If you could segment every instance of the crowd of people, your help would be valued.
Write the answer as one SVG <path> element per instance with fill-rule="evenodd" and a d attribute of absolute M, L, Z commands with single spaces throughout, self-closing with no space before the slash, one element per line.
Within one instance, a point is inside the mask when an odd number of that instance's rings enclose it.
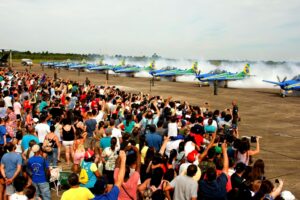
<path fill-rule="evenodd" d="M 189 103 L 147 94 L 126 92 L 114 87 L 92 85 L 88 79 L 82 84 L 69 80 L 59 79 L 27 72 L 17 72 L 4 68 L 0 73 L 0 138 L 1 154 L 0 199 L 39 199 L 47 200 L 51 199 L 49 179 L 51 169 L 62 165 L 72 172 L 68 179 L 69 188 L 61 196 L 62 200 L 114 199 L 125 200 L 147 199 L 158 200 L 184 200 L 269 199 L 285 199 L 282 193 L 283 181 L 279 179 L 274 183 L 265 176 L 265 164 L 263 160 L 252 157 L 260 153 L 260 137 L 242 137 L 238 128 L 240 117 L 237 101 L 233 101 L 231 106 L 222 110 L 213 110 L 208 103 L 196 107 Z"/>

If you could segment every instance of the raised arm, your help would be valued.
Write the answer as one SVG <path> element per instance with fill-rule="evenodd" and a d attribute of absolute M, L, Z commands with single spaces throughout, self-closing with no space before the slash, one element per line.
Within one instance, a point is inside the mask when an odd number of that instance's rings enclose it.
<path fill-rule="evenodd" d="M 278 196 L 279 196 L 282 190 L 283 186 L 283 182 L 280 178 L 279 180 L 279 184 L 270 194 L 273 198 L 274 199 Z"/>
<path fill-rule="evenodd" d="M 257 142 L 256 145 L 256 149 L 254 150 L 249 150 L 249 155 L 252 155 L 250 156 L 258 154 L 260 152 L 260 148 L 259 139 L 261 137 L 256 137 Z"/>
<path fill-rule="evenodd" d="M 198 158 L 199 162 L 199 163 L 205 158 L 210 148 L 213 147 L 216 136 L 216 134 L 213 134 L 212 137 L 212 139 L 207 147 L 201 155 L 200 154 Z"/>
<path fill-rule="evenodd" d="M 116 179 L 115 185 L 120 189 L 121 187 L 122 182 L 123 184 L 125 173 L 126 157 L 125 151 L 121 150 L 119 154 L 120 160 L 120 168 L 117 180 Z"/>
<path fill-rule="evenodd" d="M 223 171 L 227 176 L 228 172 L 229 166 L 229 161 L 227 153 L 227 144 L 225 141 L 222 145 L 223 161 Z"/>

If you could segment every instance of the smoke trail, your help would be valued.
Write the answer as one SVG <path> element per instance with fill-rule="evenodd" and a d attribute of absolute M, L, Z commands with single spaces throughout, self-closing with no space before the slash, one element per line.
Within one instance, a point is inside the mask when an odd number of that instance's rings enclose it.
<path fill-rule="evenodd" d="M 280 63 L 266 62 L 250 62 L 250 71 L 251 77 L 240 81 L 233 81 L 229 82 L 229 87 L 240 88 L 273 88 L 275 87 L 271 84 L 266 83 L 261 80 L 266 80 L 277 81 L 277 76 L 279 76 L 281 80 L 286 76 L 288 80 L 300 73 L 300 64 L 295 62 L 284 62 Z M 219 65 L 217 66 L 208 61 L 200 60 L 198 63 L 198 69 L 203 73 L 207 73 L 211 71 L 216 69 L 225 70 L 229 72 L 236 73 L 243 71 L 244 66 L 248 62 L 238 61 L 223 61 L 218 63 Z M 192 65 L 195 60 L 191 60 L 181 59 L 177 60 L 173 59 L 157 59 L 156 62 L 156 69 L 161 69 L 169 66 L 181 69 L 190 69 Z M 148 66 L 152 60 L 148 59 L 136 61 L 133 59 L 127 59 L 126 64 L 139 66 L 144 67 Z M 194 76 L 178 76 L 176 79 L 177 81 L 186 82 L 199 82 Z M 117 58 L 113 58 L 105 58 L 103 62 L 110 64 L 119 64 L 121 59 Z M 142 71 L 135 74 L 136 77 L 151 77 L 148 72 Z"/>

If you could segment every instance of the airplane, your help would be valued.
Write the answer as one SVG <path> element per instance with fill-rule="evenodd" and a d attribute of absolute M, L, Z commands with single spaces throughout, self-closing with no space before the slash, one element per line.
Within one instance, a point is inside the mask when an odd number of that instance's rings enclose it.
<path fill-rule="evenodd" d="M 262 80 L 265 82 L 275 84 L 275 86 L 279 86 L 281 90 L 280 89 L 280 94 L 282 97 L 286 97 L 289 94 L 293 93 L 300 92 L 300 74 L 294 77 L 290 80 L 286 80 L 287 78 L 288 77 L 283 77 L 285 78 L 281 81 L 279 77 L 280 76 L 277 76 L 278 82 L 270 81 L 266 80 Z"/>
<path fill-rule="evenodd" d="M 101 59 L 98 64 L 99 65 L 97 65 L 93 67 L 89 68 L 89 70 L 96 71 L 102 73 L 106 73 L 109 71 L 107 70 L 112 70 L 112 71 L 117 68 L 115 67 L 117 66 L 106 64 L 104 64 L 103 59 Z M 118 67 L 117 67 L 118 70 L 120 68 Z"/>
<path fill-rule="evenodd" d="M 248 77 L 250 77 L 250 65 L 248 64 L 247 63 L 244 67 L 243 71 L 238 73 L 227 72 L 227 71 L 216 70 L 206 74 L 197 74 L 196 77 L 200 82 L 207 82 L 211 84 L 213 83 L 214 85 L 221 86 L 223 85 L 225 88 L 228 87 L 228 81 L 231 81 L 242 80 Z"/>
<path fill-rule="evenodd" d="M 143 71 L 150 71 L 155 69 L 155 61 L 152 61 L 148 67 L 132 66 L 128 66 L 124 68 L 122 68 L 115 70 L 115 73 L 120 73 L 118 74 L 123 73 L 127 75 L 125 76 L 132 77 L 133 77 L 135 73 Z"/>
<path fill-rule="evenodd" d="M 156 77 L 161 77 L 173 80 L 174 81 L 176 81 L 176 77 L 178 76 L 187 75 L 193 75 L 198 74 L 198 63 L 196 62 L 194 62 L 191 68 L 192 69 L 177 69 L 165 70 L 157 73 L 153 73 L 153 76 Z"/>
<path fill-rule="evenodd" d="M 10 53 L 4 53 L 0 59 L 0 66 L 7 67 L 8 65 L 8 59 L 10 55 Z"/>

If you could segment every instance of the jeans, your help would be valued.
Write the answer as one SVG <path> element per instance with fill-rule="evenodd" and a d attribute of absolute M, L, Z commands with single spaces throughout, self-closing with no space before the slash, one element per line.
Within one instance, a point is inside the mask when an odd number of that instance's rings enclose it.
<path fill-rule="evenodd" d="M 51 200 L 51 196 L 49 183 L 47 182 L 43 183 L 33 183 L 33 184 L 36 188 L 36 197 L 37 197 L 41 196 L 43 200 Z"/>
<path fill-rule="evenodd" d="M 54 166 L 57 166 L 57 160 L 58 152 L 58 148 L 53 148 L 53 149 L 52 153 L 48 153 L 47 158 L 47 162 L 48 160 L 49 165 Z M 52 165 L 51 164 L 52 162 Z"/>

